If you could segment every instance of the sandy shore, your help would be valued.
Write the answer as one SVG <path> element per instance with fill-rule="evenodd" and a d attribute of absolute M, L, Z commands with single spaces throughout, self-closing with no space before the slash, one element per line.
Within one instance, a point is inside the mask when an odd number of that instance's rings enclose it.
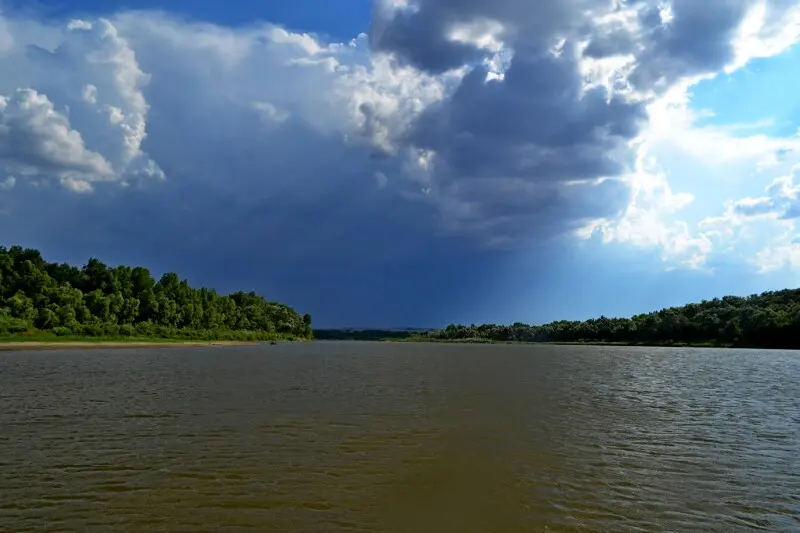
<path fill-rule="evenodd" d="M 129 348 L 164 348 L 194 346 L 243 346 L 259 344 L 258 342 L 244 341 L 172 341 L 168 342 L 126 341 L 100 341 L 96 342 L 76 341 L 50 342 L 32 341 L 28 342 L 0 342 L 0 351 L 41 350 L 74 349 L 106 349 Z"/>

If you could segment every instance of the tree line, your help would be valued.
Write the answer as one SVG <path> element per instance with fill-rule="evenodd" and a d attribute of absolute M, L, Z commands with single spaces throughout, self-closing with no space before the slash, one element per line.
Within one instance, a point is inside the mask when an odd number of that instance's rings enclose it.
<path fill-rule="evenodd" d="M 300 315 L 289 306 L 267 300 L 253 292 L 239 292 L 222 296 L 212 289 L 192 287 L 175 273 L 166 273 L 156 281 L 146 267 L 108 266 L 94 257 L 80 268 L 64 263 L 46 262 L 39 251 L 16 246 L 8 248 L 0 246 L 0 335 L 21 334 L 43 331 L 62 336 L 122 336 L 227 340 L 243 340 L 309 338 L 313 337 L 310 314 Z"/>
<path fill-rule="evenodd" d="M 524 342 L 615 343 L 625 344 L 668 345 L 680 344 L 800 349 L 800 289 L 788 289 L 757 294 L 746 297 L 728 296 L 625 318 L 602 317 L 583 321 L 557 321 L 541 325 L 517 323 L 510 325 L 450 325 L 442 330 L 431 331 L 415 336 L 421 340 Z"/>
<path fill-rule="evenodd" d="M 342 328 L 344 329 L 314 329 L 314 336 L 316 340 L 349 340 L 374 341 L 413 339 L 421 333 L 428 333 L 427 329 L 368 329 Z"/>

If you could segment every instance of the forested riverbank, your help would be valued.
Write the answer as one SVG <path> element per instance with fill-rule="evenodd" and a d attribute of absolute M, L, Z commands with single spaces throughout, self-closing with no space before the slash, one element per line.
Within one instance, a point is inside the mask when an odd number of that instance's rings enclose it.
<path fill-rule="evenodd" d="M 171 341 L 256 341 L 325 339 L 501 343 L 507 342 L 612 344 L 619 345 L 713 346 L 776 348 L 800 348 L 800 289 L 773 291 L 744 297 L 727 296 L 624 318 L 601 317 L 583 321 L 557 321 L 542 325 L 516 324 L 451 325 L 439 330 L 407 329 L 335 329 L 312 331 L 310 314 L 301 315 L 287 305 L 268 301 L 253 292 L 221 295 L 212 289 L 192 287 L 175 273 L 166 273 L 156 281 L 146 267 L 110 266 L 93 257 L 82 267 L 46 261 L 38 250 L 15 247 L 0 247 L 0 342 L 126 341 L 130 342 Z"/>
<path fill-rule="evenodd" d="M 219 295 L 214 289 L 192 287 L 175 273 L 166 273 L 156 281 L 146 267 L 110 266 L 93 257 L 82 267 L 46 261 L 38 250 L 14 247 L 0 247 L 0 341 L 11 342 L 21 341 L 40 342 L 94 340 L 144 342 L 151 340 L 194 341 L 237 341 L 302 340 L 312 338 L 311 316 L 299 314 L 287 305 L 268 301 L 254 292 L 238 292 L 228 295 Z"/>
<path fill-rule="evenodd" d="M 592 344 L 658 346 L 750 347 L 800 349 L 800 289 L 788 289 L 752 295 L 747 297 L 727 296 L 624 318 L 601 317 L 582 321 L 557 321 L 540 325 L 530 325 L 519 322 L 511 325 L 484 324 L 480 325 L 450 325 L 443 329 L 426 331 L 377 329 L 363 330 L 325 330 L 316 332 L 317 338 L 333 340 L 354 340 L 413 341 L 476 343 L 520 343 Z"/>
<path fill-rule="evenodd" d="M 788 289 L 757 294 L 746 297 L 728 296 L 625 318 L 611 318 L 603 317 L 582 321 L 558 321 L 536 326 L 519 323 L 511 325 L 451 325 L 444 329 L 413 336 L 413 339 L 477 342 L 485 341 L 508 342 L 592 343 L 602 344 L 728 346 L 770 348 L 800 348 L 800 289 Z"/>

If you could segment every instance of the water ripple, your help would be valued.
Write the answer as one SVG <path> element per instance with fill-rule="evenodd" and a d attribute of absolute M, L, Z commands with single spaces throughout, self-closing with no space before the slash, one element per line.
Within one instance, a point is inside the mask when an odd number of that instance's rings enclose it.
<path fill-rule="evenodd" d="M 800 531 L 800 356 L 788 352 L 519 346 L 480 346 L 356 343 L 345 342 L 221 349 L 3 353 L 0 366 L 0 530 L 20 533 L 37 531 L 236 532 L 240 531 L 345 532 L 718 531 Z"/>

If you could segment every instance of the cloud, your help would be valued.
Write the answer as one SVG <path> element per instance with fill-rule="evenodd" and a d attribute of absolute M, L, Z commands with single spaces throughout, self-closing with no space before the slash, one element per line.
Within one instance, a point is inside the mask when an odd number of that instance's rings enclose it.
<path fill-rule="evenodd" d="M 795 164 L 786 175 L 774 179 L 765 189 L 765 194 L 761 196 L 751 196 L 727 201 L 723 215 L 707 217 L 700 222 L 700 228 L 719 242 L 725 242 L 747 254 L 746 260 L 755 266 L 763 274 L 786 268 L 796 268 L 800 263 L 800 248 L 798 244 L 797 221 L 800 216 L 800 182 L 800 164 Z"/>
<path fill-rule="evenodd" d="M 384 175 L 399 200 L 417 202 L 436 210 L 442 232 L 475 236 L 485 243 L 516 242 L 568 234 L 596 219 L 614 219 L 627 211 L 632 189 L 627 177 L 633 170 L 637 155 L 631 144 L 647 125 L 654 91 L 700 73 L 715 72 L 734 60 L 736 31 L 753 11 L 751 2 L 736 2 L 719 17 L 687 2 L 674 2 L 668 13 L 651 2 L 572 1 L 535 3 L 507 0 L 493 3 L 426 0 L 412 5 L 386 1 L 377 8 L 369 37 L 362 36 L 349 43 L 329 43 L 267 24 L 237 29 L 180 20 L 160 12 L 123 12 L 108 20 L 72 20 L 63 28 L 46 28 L 48 46 L 19 47 L 4 58 L 4 66 L 27 74 L 5 82 L 6 92 L 29 86 L 52 104 L 54 115 L 75 145 L 71 163 L 60 168 L 45 159 L 29 167 L 51 174 L 73 190 L 87 191 L 92 181 L 164 177 L 163 168 L 181 180 L 200 180 L 213 189 L 266 196 L 282 180 L 305 179 L 306 189 L 317 187 L 316 165 L 299 155 L 307 136 L 328 146 L 327 153 L 352 150 L 366 159 L 349 171 L 364 176 Z M 668 81 L 646 73 L 647 69 L 670 73 Z M 221 182 L 216 176 L 235 172 L 239 177 Z M 213 145 L 215 150 L 202 153 L 189 147 Z M 618 79 L 609 85 L 601 79 L 611 74 Z M 755 36 L 768 21 L 748 33 Z M 6 170 L 22 175 L 11 163 Z M 76 159 L 87 162 L 76 170 Z M 692 31 L 704 29 L 702 39 Z M 614 65 L 613 58 L 629 58 Z"/>
<path fill-rule="evenodd" d="M 746 197 L 731 204 L 732 213 L 746 218 L 764 216 L 785 219 L 792 219 L 800 217 L 800 199 L 798 195 L 800 191 L 800 186 L 797 182 L 800 177 L 800 166 L 795 166 L 789 175 L 775 179 L 767 188 L 765 196 L 757 197 Z"/>
<path fill-rule="evenodd" d="M 800 176 L 800 163 L 793 166 L 787 175 L 776 178 L 766 187 L 764 195 L 755 197 L 746 197 L 735 200 L 727 201 L 724 215 L 707 217 L 701 223 L 701 227 L 723 229 L 729 234 L 734 230 L 751 224 L 756 221 L 774 221 L 784 225 L 791 224 L 794 219 L 800 218 L 800 184 L 798 180 Z"/>
<path fill-rule="evenodd" d="M 631 80 L 642 89 L 668 88 L 681 78 L 713 74 L 725 68 L 738 68 L 754 57 L 769 57 L 797 41 L 800 12 L 794 2 L 782 0 L 732 0 L 721 7 L 717 4 L 680 0 L 665 2 L 650 0 L 545 0 L 533 3 L 522 0 L 502 0 L 494 3 L 477 0 L 421 0 L 411 3 L 386 0 L 379 3 L 372 22 L 371 41 L 376 48 L 393 52 L 406 61 L 433 72 L 457 67 L 481 57 L 488 48 L 485 43 L 501 41 L 518 52 L 522 50 L 546 50 L 563 40 L 584 42 L 586 55 L 594 58 L 628 56 L 632 59 Z M 475 28 L 472 39 L 459 38 L 464 26 Z"/>
<path fill-rule="evenodd" d="M 751 59 L 772 57 L 786 50 L 797 43 L 800 38 L 800 5 L 792 0 L 773 0 L 752 2 L 745 18 L 738 28 L 733 44 L 735 52 L 733 61 L 726 66 L 726 73 L 744 66 Z"/>
<path fill-rule="evenodd" d="M 483 87 L 481 69 L 434 75 L 396 64 L 391 56 L 369 54 L 365 36 L 347 44 L 328 44 L 269 25 L 233 30 L 207 24 L 182 22 L 161 13 L 125 13 L 107 23 L 135 54 L 135 61 L 143 73 L 141 94 L 148 100 L 135 108 L 149 111 L 147 154 L 177 180 L 200 180 L 212 190 L 264 199 L 272 195 L 276 186 L 291 190 L 301 174 L 304 195 L 322 194 L 326 187 L 348 187 L 348 174 L 366 176 L 382 173 L 398 201 L 418 202 L 440 221 L 434 231 L 469 236 L 485 244 L 510 243 L 534 236 L 547 239 L 580 226 L 585 220 L 614 215 L 627 201 L 627 187 L 613 179 L 624 168 L 624 141 L 636 133 L 635 121 L 643 119 L 641 104 L 613 99 L 608 103 L 602 88 L 583 96 L 577 58 L 546 56 L 510 64 L 504 76 Z M 334 172 L 319 169 L 300 153 L 320 142 L 327 147 L 314 149 L 316 158 L 347 151 L 364 154 Z M 98 85 L 84 80 L 79 89 L 83 104 L 92 104 L 104 93 Z M 549 80 L 550 94 L 528 103 L 526 87 Z M 557 131 L 540 119 L 549 113 L 556 122 L 568 119 Z M 461 38 L 468 40 L 482 28 L 464 26 Z M 192 92 L 174 95 L 177 77 Z M 215 150 L 197 150 L 177 156 L 188 146 L 213 146 Z M 559 103 L 552 100 L 564 88 L 573 94 Z M 222 182 L 215 176 L 234 173 L 238 176 Z M 216 122 L 212 130 L 205 124 L 211 115 Z M 71 31 L 89 31 L 81 24 Z M 317 183 L 326 174 L 328 182 Z"/>
<path fill-rule="evenodd" d="M 685 110 L 686 90 L 698 79 L 789 45 L 792 7 L 785 2 L 737 1 L 722 9 L 676 0 L 668 11 L 649 1 L 572 0 L 568 1 L 381 0 L 368 34 L 340 44 L 268 24 L 231 28 L 150 11 L 123 11 L 102 19 L 44 22 L 13 15 L 0 19 L 0 177 L 0 209 L 12 219 L 10 238 L 87 255 L 105 249 L 155 258 L 167 269 L 185 260 L 191 273 L 255 284 L 269 277 L 295 298 L 312 270 L 319 280 L 336 278 L 357 287 L 357 278 L 393 264 L 416 264 L 423 273 L 435 260 L 530 245 L 561 243 L 600 232 L 605 242 L 659 248 L 671 263 L 697 267 L 711 253 L 709 236 L 674 216 L 696 204 L 696 196 L 681 189 L 648 157 L 663 147 L 729 163 L 794 147 L 765 137 L 757 144 L 728 144 L 732 136 L 697 129 L 691 116 L 679 124 L 668 103 Z M 403 297 L 434 298 L 407 289 Z"/>
<path fill-rule="evenodd" d="M 0 172 L 14 173 L 21 177 L 57 178 L 66 187 L 78 192 L 89 192 L 96 181 L 124 181 L 139 177 L 164 177 L 159 168 L 140 148 L 146 136 L 147 103 L 141 91 L 149 79 L 139 67 L 134 53 L 111 22 L 101 19 L 95 22 L 71 21 L 62 29 L 39 27 L 36 33 L 49 34 L 41 43 L 27 43 L 22 38 L 16 47 L 8 47 L 0 59 L 0 118 Z M 58 45 L 47 49 L 55 39 Z M 19 31 L 25 31 L 28 27 L 22 24 Z M 11 33 L 10 43 L 17 42 Z"/>
<path fill-rule="evenodd" d="M 747 185 L 767 180 L 791 167 L 794 161 L 800 161 L 800 137 L 771 137 L 758 132 L 761 124 L 741 124 L 709 125 L 700 123 L 706 116 L 705 112 L 692 109 L 688 86 L 678 86 L 647 106 L 648 122 L 635 143 L 637 159 L 634 171 L 622 177 L 632 189 L 631 198 L 621 217 L 591 221 L 576 233 L 585 240 L 598 233 L 606 244 L 617 243 L 658 250 L 668 267 L 704 268 L 715 255 L 732 253 L 736 248 L 735 261 L 747 262 L 754 252 L 750 243 L 763 238 L 762 230 L 752 226 L 756 219 L 778 219 L 775 208 L 779 205 L 786 207 L 787 197 L 775 198 L 768 196 L 727 202 L 724 216 L 708 216 L 719 208 L 727 193 L 737 192 Z M 770 191 L 791 178 L 775 178 Z M 736 230 L 746 224 L 750 226 L 744 231 Z M 765 228 L 767 235 L 775 229 Z"/>
<path fill-rule="evenodd" d="M 56 110 L 46 95 L 39 94 L 34 89 L 19 89 L 9 97 L 0 97 L 0 160 L 5 161 L 6 172 L 15 172 L 24 175 L 36 175 L 42 173 L 51 173 L 64 180 L 82 181 L 75 177 L 106 177 L 112 173 L 110 165 L 101 155 L 86 148 L 80 133 L 70 127 L 69 121 L 66 116 Z"/>
<path fill-rule="evenodd" d="M 671 216 L 679 212 L 694 201 L 694 195 L 687 193 L 677 193 L 672 190 L 666 175 L 653 166 L 653 162 L 647 160 L 647 148 L 644 144 L 639 150 L 639 158 L 636 165 L 636 171 L 625 178 L 632 188 L 631 199 L 620 217 L 613 219 L 601 219 L 591 222 L 575 233 L 586 240 L 596 233 L 600 234 L 604 243 L 622 243 L 644 248 L 661 250 L 662 259 L 672 266 L 681 266 L 695 269 L 703 266 L 712 250 L 712 241 L 704 234 L 695 234 L 685 221 L 671 219 Z"/>
<path fill-rule="evenodd" d="M 744 65 L 750 58 L 778 53 L 795 41 L 791 28 L 798 12 L 792 4 L 743 0 L 727 3 L 724 9 L 696 2 L 678 0 L 668 4 L 647 1 L 617 2 L 584 0 L 528 2 L 509 0 L 497 2 L 422 0 L 411 4 L 384 1 L 375 11 L 370 38 L 374 48 L 433 75 L 472 66 L 452 95 L 425 110 L 407 135 L 411 144 L 431 155 L 433 171 L 428 171 L 425 200 L 438 203 L 450 229 L 490 235 L 489 240 L 513 241 L 540 230 L 547 235 L 583 232 L 597 220 L 618 220 L 641 228 L 646 217 L 651 234 L 634 238 L 631 233 L 606 231 L 606 239 L 633 244 L 659 243 L 667 258 L 688 255 L 690 265 L 701 264 L 711 245 L 704 237 L 691 237 L 685 223 L 662 226 L 655 211 L 630 204 L 633 195 L 641 199 L 635 177 L 638 146 L 646 135 L 651 145 L 667 136 L 684 151 L 704 157 L 741 158 L 775 143 L 766 138 L 730 143 L 731 135 L 697 132 L 690 119 L 680 129 L 684 136 L 672 135 L 653 121 L 675 125 L 673 118 L 662 116 L 699 80 Z M 667 203 L 674 200 L 669 192 L 662 196 Z M 661 190 L 670 191 L 663 176 Z"/>
<path fill-rule="evenodd" d="M 552 2 L 534 4 L 508 1 L 495 3 L 428 1 L 417 4 L 415 9 L 378 10 L 371 35 L 373 46 L 434 75 L 473 64 L 451 96 L 425 109 L 410 130 L 406 139 L 417 149 L 427 154 L 424 195 L 418 197 L 439 206 L 447 232 L 480 234 L 489 242 L 513 242 L 522 237 L 563 235 L 593 218 L 618 215 L 628 199 L 628 190 L 615 180 L 631 161 L 625 143 L 635 137 L 645 117 L 643 103 L 608 92 L 605 87 L 585 88 L 579 47 L 572 42 L 555 49 L 561 31 L 588 22 L 582 10 Z M 506 52 L 499 70 L 496 58 Z"/>
<path fill-rule="evenodd" d="M 800 244 L 793 242 L 779 244 L 778 245 L 766 247 L 756 253 L 753 263 L 758 267 L 760 273 L 764 274 L 777 271 L 783 269 L 788 269 L 795 270 L 800 268 Z"/>

